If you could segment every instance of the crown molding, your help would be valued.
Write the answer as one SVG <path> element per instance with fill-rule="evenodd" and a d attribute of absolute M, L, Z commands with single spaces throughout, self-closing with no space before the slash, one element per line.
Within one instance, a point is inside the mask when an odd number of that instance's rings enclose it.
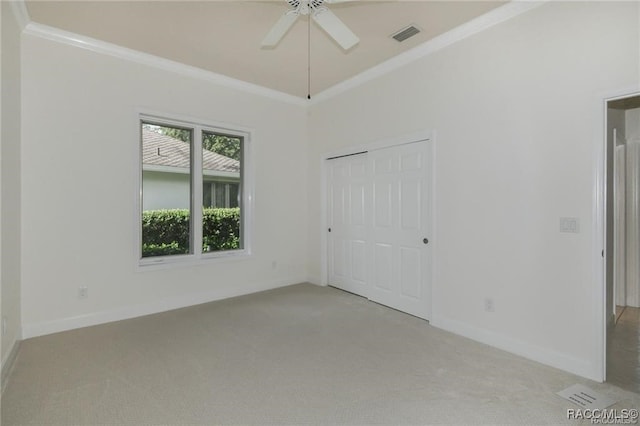
<path fill-rule="evenodd" d="M 312 105 L 322 102 L 430 55 L 448 46 L 524 13 L 552 0 L 514 0 L 407 51 L 327 89 L 315 95 L 309 100 L 272 89 L 167 59 L 45 25 L 31 22 L 24 0 L 10 1 L 15 15 L 25 34 L 115 57 L 235 89 L 248 93 L 299 106 Z"/>
<path fill-rule="evenodd" d="M 24 0 L 14 0 L 9 2 L 12 10 L 17 21 L 21 31 L 23 31 L 30 22 L 30 17 Z"/>
<path fill-rule="evenodd" d="M 219 74 L 199 68 L 113 44 L 56 28 L 30 21 L 24 30 L 25 34 L 45 39 L 51 41 L 76 47 L 122 59 L 189 77 L 202 80 L 229 88 L 236 89 L 247 93 L 261 96 L 275 100 L 300 106 L 307 105 L 307 100 L 302 98 Z"/>
<path fill-rule="evenodd" d="M 355 76 L 333 86 L 319 93 L 312 97 L 310 104 L 320 103 L 370 81 L 432 54 L 448 46 L 540 6 L 552 0 L 512 0 L 512 1 L 432 39 L 373 67 Z"/>

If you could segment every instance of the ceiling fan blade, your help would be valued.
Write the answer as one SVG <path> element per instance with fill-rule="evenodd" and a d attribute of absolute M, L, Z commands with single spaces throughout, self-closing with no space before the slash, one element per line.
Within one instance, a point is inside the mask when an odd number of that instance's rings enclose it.
<path fill-rule="evenodd" d="M 334 39 L 343 49 L 348 50 L 359 42 L 359 38 L 332 12 L 325 8 L 321 8 L 311 15 L 317 24 Z"/>
<path fill-rule="evenodd" d="M 293 25 L 297 19 L 299 15 L 294 11 L 287 11 L 276 23 L 267 34 L 261 43 L 261 47 L 275 47 L 285 35 Z"/>

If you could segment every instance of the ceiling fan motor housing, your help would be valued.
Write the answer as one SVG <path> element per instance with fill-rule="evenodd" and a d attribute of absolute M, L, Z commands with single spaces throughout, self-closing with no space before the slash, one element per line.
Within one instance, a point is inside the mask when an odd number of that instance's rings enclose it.
<path fill-rule="evenodd" d="M 262 46 L 270 48 L 275 47 L 296 22 L 300 15 L 310 15 L 313 20 L 317 24 L 346 51 L 353 47 L 359 42 L 359 38 L 330 10 L 324 4 L 340 3 L 350 0 L 284 0 L 293 8 L 286 11 L 267 34 L 262 42 Z"/>
<path fill-rule="evenodd" d="M 325 0 L 286 0 L 287 3 L 298 13 L 302 15 L 306 15 L 310 13 L 309 12 L 318 10 L 323 7 Z"/>

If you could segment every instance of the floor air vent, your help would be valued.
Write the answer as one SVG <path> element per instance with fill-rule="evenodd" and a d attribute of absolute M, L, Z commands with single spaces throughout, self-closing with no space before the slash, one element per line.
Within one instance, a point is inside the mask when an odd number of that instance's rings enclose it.
<path fill-rule="evenodd" d="M 576 384 L 556 394 L 572 402 L 582 408 L 597 410 L 602 410 L 616 403 L 617 401 L 604 394 L 597 393 L 591 389 L 581 384 Z"/>
<path fill-rule="evenodd" d="M 394 39 L 399 42 L 401 42 L 419 33 L 420 33 L 420 31 L 416 26 L 412 25 L 409 26 L 395 33 L 391 36 Z"/>

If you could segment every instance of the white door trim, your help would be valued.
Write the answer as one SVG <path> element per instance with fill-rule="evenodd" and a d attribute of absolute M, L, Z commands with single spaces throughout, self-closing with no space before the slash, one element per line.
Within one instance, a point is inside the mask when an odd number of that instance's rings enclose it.
<path fill-rule="evenodd" d="M 435 206 L 435 200 L 436 196 L 435 191 L 435 131 L 422 130 L 417 132 L 398 136 L 379 139 L 326 152 L 320 156 L 321 202 L 320 210 L 321 212 L 320 231 L 321 254 L 321 271 L 320 284 L 324 286 L 328 285 L 328 256 L 327 229 L 328 225 L 327 218 L 328 205 L 327 194 L 327 160 L 331 158 L 349 155 L 416 142 L 425 141 L 430 141 L 432 144 L 432 168 L 430 177 L 432 182 L 431 193 L 432 206 Z M 435 208 L 432 208 L 431 227 L 433 231 L 432 263 L 435 264 L 436 251 L 435 238 Z M 434 276 L 432 267 L 431 278 L 431 287 L 433 290 Z"/>

